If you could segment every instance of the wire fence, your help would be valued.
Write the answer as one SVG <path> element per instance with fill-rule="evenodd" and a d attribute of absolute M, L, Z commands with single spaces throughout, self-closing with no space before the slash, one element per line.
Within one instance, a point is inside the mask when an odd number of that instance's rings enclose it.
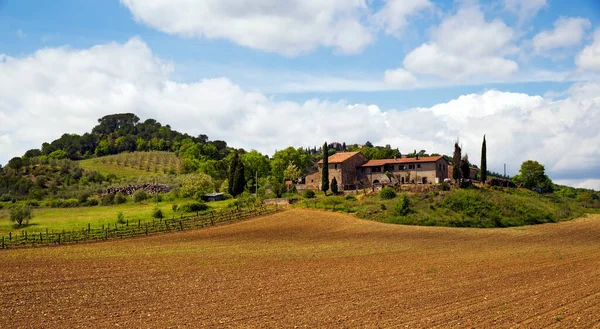
<path fill-rule="evenodd" d="M 224 210 L 217 212 L 211 211 L 207 213 L 170 218 L 131 222 L 127 221 L 122 224 L 116 223 L 93 228 L 89 222 L 87 227 L 79 230 L 63 230 L 59 232 L 50 231 L 40 232 L 34 232 L 22 231 L 17 234 L 0 235 L 0 249 L 57 245 L 103 241 L 170 232 L 195 229 L 218 225 L 263 215 L 272 214 L 281 211 L 282 207 L 260 206 L 243 209 Z"/>

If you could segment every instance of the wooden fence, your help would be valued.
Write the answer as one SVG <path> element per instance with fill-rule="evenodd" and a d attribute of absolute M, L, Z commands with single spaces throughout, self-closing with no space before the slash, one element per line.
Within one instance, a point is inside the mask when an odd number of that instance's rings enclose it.
<path fill-rule="evenodd" d="M 129 222 L 122 224 L 115 223 L 108 226 L 103 225 L 99 228 L 93 228 L 89 223 L 85 229 L 55 232 L 46 230 L 46 232 L 34 232 L 22 231 L 18 234 L 0 235 L 0 249 L 69 244 L 118 239 L 176 231 L 180 231 L 213 226 L 225 223 L 237 221 L 257 216 L 276 213 L 283 208 L 275 207 L 258 206 L 253 208 L 226 210 L 195 215 L 143 221 Z"/>

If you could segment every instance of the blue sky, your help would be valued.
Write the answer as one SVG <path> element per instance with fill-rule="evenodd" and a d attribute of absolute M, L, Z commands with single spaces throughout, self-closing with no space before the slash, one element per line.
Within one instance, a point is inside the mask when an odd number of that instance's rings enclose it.
<path fill-rule="evenodd" d="M 281 1 L 185 0 L 54 0 L 0 0 L 0 67 L 7 82 L 19 80 L 20 90 L 0 95 L 0 118 L 6 122 L 0 130 L 1 163 L 56 136 L 58 131 L 86 132 L 98 116 L 123 110 L 154 117 L 184 131 L 225 139 L 237 147 L 255 148 L 267 153 L 287 145 L 312 145 L 324 139 L 357 142 L 371 141 L 394 144 L 402 150 L 428 147 L 433 152 L 447 153 L 445 147 L 458 137 L 475 154 L 482 130 L 471 126 L 476 123 L 487 124 L 492 138 L 495 133 L 511 140 L 496 140 L 498 147 L 514 142 L 521 153 L 498 156 L 497 166 L 509 161 L 514 172 L 521 160 L 538 155 L 557 179 L 600 188 L 598 148 L 583 148 L 578 156 L 588 159 L 572 176 L 566 169 L 571 163 L 560 155 L 546 155 L 571 141 L 578 118 L 598 119 L 593 93 L 600 71 L 600 33 L 595 37 L 600 18 L 600 2 L 592 0 L 494 0 L 490 1 L 382 0 Z M 71 119 L 59 121 L 44 133 L 28 133 L 19 120 L 31 120 L 44 112 L 61 113 Z M 523 126 L 506 137 L 497 123 L 501 120 L 518 119 Z M 535 132 L 542 141 L 521 149 L 520 139 Z M 431 138 L 414 136 L 425 122 L 435 122 L 437 126 L 420 129 L 437 133 Z M 363 118 L 363 122 L 342 121 L 343 110 L 362 111 L 352 116 Z M 208 109 L 240 115 L 240 121 L 215 117 Z M 172 116 L 165 115 L 154 97 L 174 108 Z M 310 136 L 297 137 L 304 125 L 316 126 Z M 319 116 L 341 119 L 328 124 L 310 121 Z M 550 134 L 530 125 L 543 123 L 556 128 Z M 273 122 L 249 124 L 262 115 L 273 118 Z M 547 110 L 553 122 L 545 122 L 537 116 Z M 584 133 L 589 143 L 596 142 L 597 132 Z M 197 124 L 191 127 L 185 115 L 198 119 Z M 252 132 L 255 138 L 239 137 Z M 77 99 L 68 105 L 64 99 Z M 487 108 L 481 116 L 478 108 Z M 588 104 L 584 108 L 572 104 Z"/>

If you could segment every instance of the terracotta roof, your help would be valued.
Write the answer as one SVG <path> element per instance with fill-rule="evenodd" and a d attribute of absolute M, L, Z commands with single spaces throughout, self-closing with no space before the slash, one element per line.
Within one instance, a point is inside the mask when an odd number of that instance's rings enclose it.
<path fill-rule="evenodd" d="M 349 159 L 353 156 L 360 153 L 361 152 L 340 152 L 332 155 L 328 157 L 328 163 L 332 164 L 333 163 L 341 163 Z M 321 163 L 324 161 L 322 160 L 321 160 L 317 163 Z"/>
<path fill-rule="evenodd" d="M 417 163 L 422 163 L 435 162 L 443 158 L 443 156 L 428 156 L 430 157 L 409 158 L 385 159 L 371 160 L 361 166 L 364 167 L 369 167 L 380 166 L 390 164 L 394 164 Z"/>

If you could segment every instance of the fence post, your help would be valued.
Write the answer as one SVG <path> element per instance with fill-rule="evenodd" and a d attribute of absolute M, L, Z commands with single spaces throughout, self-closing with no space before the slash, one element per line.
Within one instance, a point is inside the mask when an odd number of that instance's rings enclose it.
<path fill-rule="evenodd" d="M 108 238 L 108 233 L 109 229 L 107 228 L 105 232 L 105 240 L 109 239 Z"/>
<path fill-rule="evenodd" d="M 128 218 L 126 221 L 126 225 L 128 228 Z"/>
<path fill-rule="evenodd" d="M 148 225 L 146 222 L 145 227 L 145 234 L 148 235 Z"/>
<path fill-rule="evenodd" d="M 40 237 L 40 243 L 43 243 L 42 232 L 39 233 Z"/>
<path fill-rule="evenodd" d="M 12 241 L 12 232 L 9 232 L 9 241 Z"/>
<path fill-rule="evenodd" d="M 90 223 L 88 223 L 88 230 L 87 228 L 88 234 L 90 234 L 91 228 Z"/>
<path fill-rule="evenodd" d="M 2 249 L 6 248 L 5 247 L 5 239 L 3 235 L 2 237 Z"/>
<path fill-rule="evenodd" d="M 183 231 L 183 227 L 181 219 L 179 222 L 180 226 L 180 230 Z"/>
<path fill-rule="evenodd" d="M 58 243 L 60 246 L 61 240 L 61 233 L 59 233 L 58 236 Z"/>
<path fill-rule="evenodd" d="M 138 230 L 141 226 L 141 221 L 142 220 L 138 219 Z"/>

